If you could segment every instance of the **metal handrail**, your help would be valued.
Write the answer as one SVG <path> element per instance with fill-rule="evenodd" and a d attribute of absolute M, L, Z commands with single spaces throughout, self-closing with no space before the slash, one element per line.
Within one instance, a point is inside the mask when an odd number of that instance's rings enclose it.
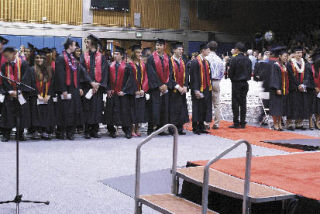
<path fill-rule="evenodd" d="M 249 142 L 245 140 L 239 140 L 237 143 L 219 155 L 212 159 L 205 165 L 204 172 L 203 184 L 202 199 L 202 214 L 207 214 L 208 204 L 208 193 L 209 173 L 209 169 L 210 165 L 211 165 L 219 160 L 227 154 L 236 148 L 240 145 L 244 143 L 247 147 L 246 156 L 246 164 L 245 175 L 244 190 L 243 199 L 242 210 L 242 214 L 249 214 L 249 209 L 248 196 L 250 188 L 250 178 L 251 164 L 252 152 L 252 148 Z"/>
<path fill-rule="evenodd" d="M 135 213 L 139 213 L 138 208 L 139 210 L 139 206 L 140 186 L 140 180 L 141 152 L 141 147 L 148 142 L 154 137 L 161 133 L 167 129 L 169 128 L 173 128 L 174 132 L 173 149 L 173 153 L 172 172 L 172 176 L 171 193 L 173 194 L 177 194 L 178 189 L 176 185 L 176 177 L 177 159 L 178 139 L 178 132 L 177 127 L 171 124 L 167 124 L 154 132 L 146 138 L 137 146 L 136 153 L 136 166 L 135 187 Z"/>

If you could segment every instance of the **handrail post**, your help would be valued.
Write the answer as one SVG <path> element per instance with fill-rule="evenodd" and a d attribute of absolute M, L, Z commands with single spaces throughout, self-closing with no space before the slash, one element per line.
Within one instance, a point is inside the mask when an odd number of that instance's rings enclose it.
<path fill-rule="evenodd" d="M 141 166 L 141 147 L 145 144 L 147 143 L 153 138 L 164 131 L 169 128 L 173 128 L 174 133 L 173 138 L 174 136 L 173 143 L 173 152 L 172 173 L 172 179 L 171 190 L 172 194 L 177 194 L 178 189 L 176 186 L 176 176 L 177 160 L 178 140 L 178 132 L 177 127 L 171 124 L 167 124 L 154 132 L 143 140 L 137 147 L 136 150 L 136 165 L 135 186 L 135 214 L 140 214 L 139 202 L 140 190 L 140 180 L 141 170 L 140 172 Z"/>
<path fill-rule="evenodd" d="M 249 214 L 248 201 L 249 197 L 248 196 L 250 189 L 250 178 L 251 164 L 252 152 L 252 148 L 249 142 L 244 140 L 239 140 L 239 141 L 228 149 L 226 150 L 216 157 L 212 159 L 205 165 L 204 170 L 203 184 L 202 195 L 202 214 L 207 214 L 208 204 L 208 195 L 209 175 L 209 169 L 211 165 L 219 160 L 227 154 L 239 146 L 244 143 L 247 147 L 246 156 L 246 164 L 245 175 L 244 190 L 243 199 L 242 214 Z"/>

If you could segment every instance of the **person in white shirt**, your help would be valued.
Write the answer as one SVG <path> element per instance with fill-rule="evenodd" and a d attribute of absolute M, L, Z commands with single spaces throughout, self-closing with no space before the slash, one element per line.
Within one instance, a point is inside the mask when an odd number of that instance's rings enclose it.
<path fill-rule="evenodd" d="M 254 50 L 251 49 L 247 50 L 247 52 L 248 56 L 252 63 L 252 72 L 254 69 L 255 65 L 257 61 L 257 58 L 253 55 L 253 51 Z"/>
<path fill-rule="evenodd" d="M 210 48 L 210 54 L 205 58 L 209 61 L 210 65 L 211 74 L 212 86 L 212 99 L 214 111 L 214 124 L 212 128 L 214 129 L 218 129 L 219 127 L 219 123 L 221 119 L 220 104 L 220 82 L 223 77 L 224 77 L 225 69 L 225 65 L 223 61 L 216 53 L 217 48 L 218 46 L 217 42 L 213 41 L 212 41 L 208 43 L 209 50 Z"/>

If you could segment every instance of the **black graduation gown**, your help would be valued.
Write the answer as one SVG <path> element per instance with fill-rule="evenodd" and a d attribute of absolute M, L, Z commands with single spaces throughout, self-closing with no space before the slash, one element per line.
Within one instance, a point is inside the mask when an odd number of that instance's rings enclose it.
<path fill-rule="evenodd" d="M 317 93 L 315 91 L 314 93 L 314 97 L 313 95 L 314 99 L 313 104 L 313 109 L 312 113 L 318 115 L 320 115 L 320 98 L 317 97 Z M 315 77 L 316 78 L 320 78 L 318 75 L 318 77 L 313 75 L 313 74 L 312 72 L 311 78 L 314 83 L 314 87 L 316 87 L 320 88 L 320 85 L 316 85 Z M 318 74 L 319 76 L 320 74 L 320 73 Z"/>
<path fill-rule="evenodd" d="M 107 98 L 106 107 L 104 113 L 104 122 L 108 125 L 113 125 L 125 127 L 131 127 L 133 123 L 132 113 L 132 109 L 134 104 L 134 94 L 136 90 L 133 74 L 130 64 L 126 64 L 122 85 L 121 91 L 126 94 L 123 96 L 118 96 L 117 94 L 113 94 L 112 98 Z M 110 70 L 109 75 L 108 89 L 112 90 L 110 81 L 111 81 L 110 76 L 111 72 Z M 116 70 L 117 72 L 117 67 Z"/>
<path fill-rule="evenodd" d="M 191 61 L 190 74 L 190 84 L 192 100 L 192 122 L 211 122 L 212 120 L 212 94 L 207 85 L 206 89 L 202 92 L 205 97 L 201 99 L 197 99 L 195 95 L 195 90 L 200 91 L 201 81 L 200 67 L 197 59 Z M 204 62 L 203 61 L 204 67 L 205 68 L 206 67 Z"/>
<path fill-rule="evenodd" d="M 30 110 L 28 101 L 30 94 L 30 89 L 23 86 L 18 86 L 18 90 L 22 91 L 22 94 L 27 102 L 21 106 L 16 98 L 12 98 L 9 94 L 9 91 L 15 90 L 7 79 L 2 78 L 2 88 L 5 95 L 5 99 L 1 111 L 2 118 L 1 119 L 1 127 L 9 129 L 16 127 L 16 117 L 18 116 L 20 119 L 20 128 L 29 128 L 31 120 L 30 115 Z M 27 62 L 21 60 L 21 82 L 29 86 L 31 85 L 30 71 L 30 67 L 29 67 Z M 5 77 L 5 70 L 6 64 L 3 64 L 1 68 L 1 72 Z M 14 70 L 14 67 L 11 69 Z"/>
<path fill-rule="evenodd" d="M 54 91 L 54 77 L 51 78 L 50 85 L 48 89 L 47 95 L 50 95 L 50 100 L 49 98 L 48 104 L 37 105 L 37 102 L 38 94 L 41 94 L 41 91 L 37 88 L 36 83 L 36 75 L 34 67 L 31 69 L 31 73 L 33 81 L 32 87 L 36 89 L 36 91 L 32 92 L 30 97 L 31 119 L 31 123 L 33 127 L 44 128 L 48 131 L 52 130 L 54 128 L 55 124 L 55 115 L 53 99 Z M 45 95 L 45 87 L 43 87 L 43 92 Z"/>
<path fill-rule="evenodd" d="M 101 53 L 101 75 L 100 86 L 98 92 L 93 95 L 91 99 L 87 99 L 83 96 L 83 110 L 84 122 L 87 124 L 98 124 L 103 122 L 103 110 L 104 108 L 103 95 L 106 91 L 108 80 L 108 65 L 105 58 Z M 84 55 L 81 56 L 80 61 L 81 65 L 83 69 L 83 77 L 81 81 L 83 86 L 84 96 L 86 95 L 88 91 L 92 88 L 90 84 L 92 82 L 98 82 L 95 77 L 95 53 L 90 53 L 90 73 L 88 73 Z"/>
<path fill-rule="evenodd" d="M 263 87 L 265 92 L 269 92 L 269 85 L 271 80 L 270 79 L 270 73 L 273 68 L 273 63 L 274 65 L 275 61 L 270 61 L 268 62 L 259 62 L 255 64 L 254 71 L 254 80 L 258 81 L 262 81 L 262 87 Z"/>
<path fill-rule="evenodd" d="M 172 80 L 171 86 L 169 92 L 169 122 L 172 124 L 178 125 L 182 125 L 185 123 L 189 122 L 189 119 L 187 101 L 186 94 L 181 95 L 179 91 L 174 88 L 178 84 L 175 82 L 172 63 L 171 59 L 169 62 L 170 70 L 172 71 L 170 79 Z M 189 74 L 186 66 L 185 71 L 185 76 L 184 85 L 182 86 L 188 87 L 189 81 Z M 174 59 L 174 63 L 176 63 L 179 69 L 178 73 L 179 71 L 180 73 L 180 67 L 181 65 L 175 60 Z"/>
<path fill-rule="evenodd" d="M 134 124 L 145 123 L 148 121 L 148 115 L 146 112 L 146 100 L 145 95 L 144 97 L 136 98 L 135 96 L 134 101 L 134 107 L 132 112 L 133 122 Z M 136 65 L 137 71 L 137 78 L 138 82 L 141 82 L 142 74 L 140 65 Z M 135 86 L 138 91 L 137 86 L 135 82 Z M 133 78 L 135 79 L 134 75 Z M 132 68 L 131 68 L 132 70 L 134 69 Z M 146 90 L 145 93 L 147 93 Z"/>
<path fill-rule="evenodd" d="M 295 77 L 291 63 L 287 63 L 287 67 L 289 78 L 289 93 L 288 100 L 289 106 L 287 115 L 288 119 L 308 119 L 311 115 L 312 108 L 311 107 L 310 102 L 312 97 L 311 94 L 314 88 L 312 83 L 310 80 L 310 75 L 312 75 L 312 73 L 311 68 L 309 63 L 305 62 L 305 66 L 304 77 L 303 81 L 300 81 L 300 76 L 303 74 L 297 74 L 299 75 L 299 79 Z M 297 87 L 301 84 L 305 84 L 307 88 L 307 92 L 300 92 Z"/>
<path fill-rule="evenodd" d="M 159 87 L 163 85 L 163 84 L 158 76 L 153 55 L 152 55 L 148 57 L 146 66 L 148 78 L 149 87 L 150 101 L 147 105 L 148 111 L 149 112 L 148 119 L 149 124 L 151 124 L 157 126 L 162 126 L 168 124 L 169 120 L 169 93 L 166 93 L 161 96 L 160 97 L 160 92 Z M 170 79 L 169 77 L 169 82 L 165 84 L 170 88 Z M 159 59 L 163 62 L 161 58 Z M 171 69 L 169 72 L 171 73 Z"/>
<path fill-rule="evenodd" d="M 66 81 L 66 64 L 63 55 L 61 55 L 56 58 L 55 71 L 56 91 L 58 94 L 58 105 L 57 125 L 63 127 L 73 127 L 83 125 L 82 114 L 82 108 L 80 94 L 79 90 L 81 86 L 80 85 L 80 79 L 82 75 L 83 70 L 78 65 L 77 74 L 77 88 L 74 83 L 73 72 L 71 68 L 70 69 L 71 82 L 69 86 L 67 86 Z M 61 100 L 61 94 L 66 91 L 71 94 L 71 100 Z"/>
<path fill-rule="evenodd" d="M 269 88 L 270 88 L 269 92 L 270 96 L 269 103 L 270 115 L 275 116 L 285 116 L 287 115 L 288 101 L 288 95 L 285 95 L 283 92 L 284 89 L 282 79 L 282 75 L 280 67 L 276 64 L 274 63 L 271 70 L 270 74 L 270 81 Z M 282 95 L 277 95 L 276 91 L 281 89 Z"/>

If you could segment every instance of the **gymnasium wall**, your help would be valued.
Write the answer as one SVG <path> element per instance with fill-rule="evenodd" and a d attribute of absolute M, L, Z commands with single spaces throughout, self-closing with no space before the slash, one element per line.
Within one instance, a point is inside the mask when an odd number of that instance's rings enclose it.
<path fill-rule="evenodd" d="M 9 43 L 5 46 L 9 46 L 14 47 L 18 50 L 22 44 L 23 45 L 27 47 L 29 43 L 33 44 L 36 48 L 40 49 L 46 47 L 51 48 L 55 47 L 60 54 L 63 49 L 63 44 L 66 38 L 67 37 L 63 37 L 51 36 L 53 37 L 45 36 L 28 36 L 8 35 L 1 35 L 9 40 Z M 80 47 L 82 46 L 82 38 L 76 37 L 72 37 L 72 39 L 73 39 L 79 43 Z"/>

